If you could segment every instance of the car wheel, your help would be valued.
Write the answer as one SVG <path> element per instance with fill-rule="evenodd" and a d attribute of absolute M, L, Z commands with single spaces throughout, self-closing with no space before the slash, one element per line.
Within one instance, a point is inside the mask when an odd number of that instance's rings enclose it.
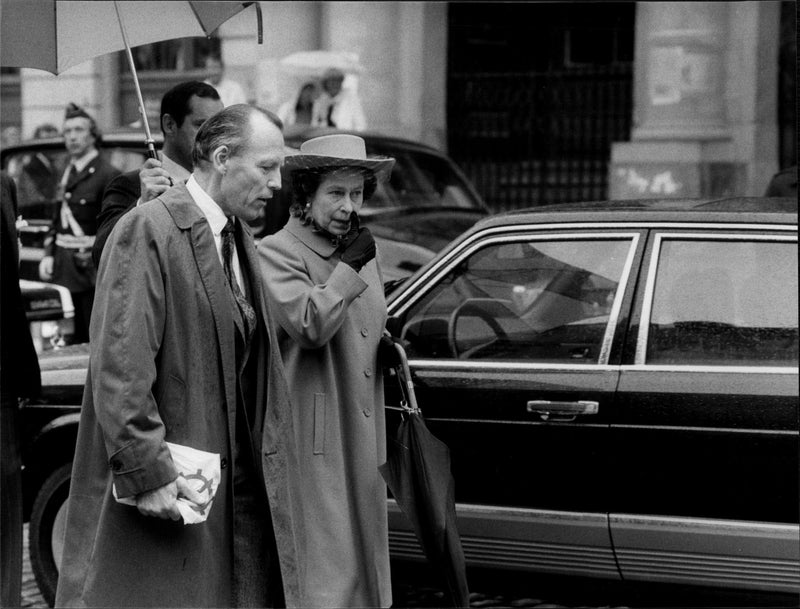
<path fill-rule="evenodd" d="M 54 470 L 46 479 L 36 496 L 31 513 L 29 533 L 30 558 L 32 567 L 40 592 L 50 607 L 54 606 L 60 564 L 63 551 L 63 544 L 66 521 L 67 501 L 69 492 L 72 463 L 67 463 Z"/>

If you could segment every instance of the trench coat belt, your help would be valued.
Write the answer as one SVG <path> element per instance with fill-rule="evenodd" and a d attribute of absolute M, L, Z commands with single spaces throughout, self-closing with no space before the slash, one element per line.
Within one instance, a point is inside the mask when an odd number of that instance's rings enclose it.
<path fill-rule="evenodd" d="M 59 234 L 56 235 L 55 242 L 56 246 L 67 249 L 74 249 L 81 250 L 91 248 L 95 241 L 95 235 L 87 236 L 76 236 L 68 234 Z"/>

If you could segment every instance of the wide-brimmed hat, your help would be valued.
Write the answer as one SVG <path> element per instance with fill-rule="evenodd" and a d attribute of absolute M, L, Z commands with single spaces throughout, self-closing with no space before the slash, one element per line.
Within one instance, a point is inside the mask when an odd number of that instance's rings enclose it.
<path fill-rule="evenodd" d="M 331 134 L 310 139 L 302 144 L 298 153 L 286 155 L 285 166 L 288 171 L 323 169 L 334 169 L 338 167 L 358 167 L 372 170 L 379 182 L 388 180 L 396 160 L 392 157 L 367 157 L 365 140 L 358 136 L 347 134 Z"/>

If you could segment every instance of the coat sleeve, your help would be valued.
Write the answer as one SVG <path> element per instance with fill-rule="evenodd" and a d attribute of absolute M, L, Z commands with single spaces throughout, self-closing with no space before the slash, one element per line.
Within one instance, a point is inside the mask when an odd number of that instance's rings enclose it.
<path fill-rule="evenodd" d="M 165 324 L 165 295 L 161 254 L 163 247 L 157 233 L 157 220 L 140 213 L 131 212 L 123 218 L 109 241 L 107 251 L 101 262 L 90 330 L 92 353 L 90 361 L 93 397 L 97 419 L 102 430 L 117 493 L 121 497 L 130 496 L 159 487 L 175 479 L 177 472 L 165 442 L 165 428 L 152 391 L 157 375 L 157 361 Z"/>
<path fill-rule="evenodd" d="M 132 175 L 128 173 L 117 176 L 107 185 L 103 195 L 101 210 L 97 218 L 98 227 L 92 252 L 92 256 L 96 266 L 100 265 L 100 258 L 106 242 L 111 232 L 118 221 L 125 213 L 134 207 L 140 195 L 137 173 L 135 182 Z"/>
<path fill-rule="evenodd" d="M 260 268 L 270 311 L 282 328 L 304 348 L 312 349 L 321 347 L 328 343 L 341 326 L 351 302 L 367 288 L 367 283 L 348 264 L 338 263 L 325 283 L 315 284 L 311 277 L 302 252 L 305 246 L 289 237 L 277 235 L 262 239 L 258 249 Z M 309 255 L 317 255 L 307 250 Z"/>

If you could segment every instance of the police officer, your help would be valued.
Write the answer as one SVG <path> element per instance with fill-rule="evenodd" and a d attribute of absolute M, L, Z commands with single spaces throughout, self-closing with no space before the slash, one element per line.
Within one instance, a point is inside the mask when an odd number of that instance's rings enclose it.
<path fill-rule="evenodd" d="M 75 333 L 72 342 L 85 342 L 89 340 L 88 330 L 95 283 L 96 271 L 91 254 L 97 228 L 97 216 L 99 212 L 105 187 L 120 171 L 100 156 L 97 146 L 101 138 L 95 121 L 88 113 L 71 102 L 66 109 L 63 131 L 65 146 L 69 154 L 69 163 L 60 181 L 60 201 L 55 211 L 51 229 L 45 241 L 45 254 L 39 266 L 39 274 L 42 279 L 65 286 L 70 290 L 75 308 Z"/>

